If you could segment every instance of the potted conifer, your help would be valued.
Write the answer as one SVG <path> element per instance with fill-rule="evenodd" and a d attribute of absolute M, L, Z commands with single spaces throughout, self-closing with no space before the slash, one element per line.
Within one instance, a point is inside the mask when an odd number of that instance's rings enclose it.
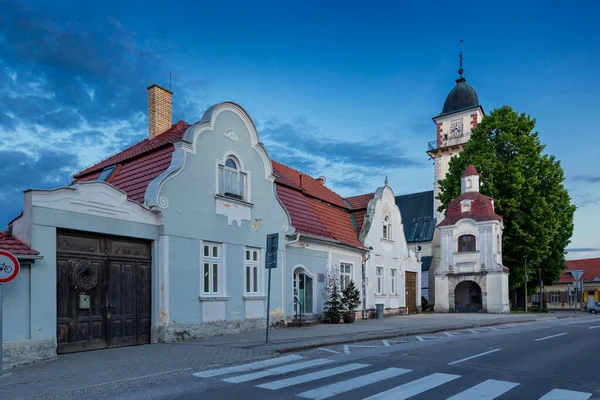
<path fill-rule="evenodd" d="M 356 315 L 355 311 L 360 303 L 360 293 L 354 283 L 352 279 L 344 290 L 342 294 L 342 303 L 345 310 L 343 318 L 345 323 L 354 323 Z"/>
<path fill-rule="evenodd" d="M 323 318 L 330 321 L 330 323 L 335 324 L 339 323 L 343 315 L 343 306 L 337 283 L 333 282 L 329 288 L 328 293 L 328 298 L 324 305 L 324 309 Z"/>

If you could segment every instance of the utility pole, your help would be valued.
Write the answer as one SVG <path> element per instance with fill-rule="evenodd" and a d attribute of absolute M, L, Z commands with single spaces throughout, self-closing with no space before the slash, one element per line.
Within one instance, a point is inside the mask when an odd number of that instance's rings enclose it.
<path fill-rule="evenodd" d="M 539 292 L 540 296 L 539 301 L 539 308 L 538 313 L 541 314 L 543 303 L 542 297 L 543 295 L 542 290 L 543 290 L 542 286 L 541 269 L 541 265 L 538 264 L 539 280 L 540 285 Z"/>
<path fill-rule="evenodd" d="M 527 267 L 527 257 L 525 254 L 525 303 L 524 301 L 525 309 L 525 313 L 527 313 L 527 284 L 528 280 Z"/>

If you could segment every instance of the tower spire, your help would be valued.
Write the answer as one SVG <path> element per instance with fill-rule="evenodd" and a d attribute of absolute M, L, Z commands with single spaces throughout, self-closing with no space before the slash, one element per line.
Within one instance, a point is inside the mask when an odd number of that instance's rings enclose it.
<path fill-rule="evenodd" d="M 463 62 L 462 45 L 463 41 L 461 38 L 460 43 L 460 47 L 459 60 L 460 66 L 458 72 L 461 77 L 464 71 L 463 68 Z"/>
<path fill-rule="evenodd" d="M 464 71 L 463 68 L 463 60 L 462 47 L 463 41 L 461 38 L 460 43 L 459 62 L 459 67 L 458 74 L 459 72 L 459 77 L 456 81 L 457 83 L 466 82 L 466 80 L 462 75 Z"/>

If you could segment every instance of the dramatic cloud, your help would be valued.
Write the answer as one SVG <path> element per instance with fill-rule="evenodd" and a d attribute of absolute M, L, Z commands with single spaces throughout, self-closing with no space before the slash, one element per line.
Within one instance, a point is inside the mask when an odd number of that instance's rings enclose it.
<path fill-rule="evenodd" d="M 161 77 L 168 79 L 168 70 L 165 66 L 163 52 L 171 49 L 170 45 L 146 37 L 142 40 L 102 12 L 94 12 L 93 7 L 69 7 L 68 12 L 61 10 L 61 5 L 49 3 L 36 8 L 17 1 L 0 1 L 0 132 L 0 147 L 3 151 L 0 171 L 2 200 L 3 207 L 0 211 L 0 230 L 22 207 L 22 190 L 32 187 L 47 188 L 69 184 L 73 173 L 144 138 L 146 134 L 146 86 Z"/>
<path fill-rule="evenodd" d="M 352 141 L 336 140 L 315 126 L 308 124 L 304 118 L 299 118 L 292 123 L 279 121 L 272 119 L 260 124 L 261 128 L 260 136 L 271 155 L 274 159 L 313 176 L 325 175 L 328 186 L 338 190 L 343 194 L 354 194 L 373 190 L 373 177 L 391 175 L 407 168 L 428 168 L 427 164 L 408 155 L 400 142 L 388 140 L 380 135 L 372 140 Z"/>
<path fill-rule="evenodd" d="M 0 229 L 5 228 L 8 221 L 15 217 L 22 211 L 23 203 L 23 196 L 22 191 L 30 188 L 45 189 L 66 185 L 71 182 L 70 176 L 75 170 L 79 162 L 78 157 L 74 154 L 50 150 L 42 150 L 38 157 L 33 157 L 25 153 L 17 151 L 7 151 L 1 150 L 0 155 L 0 193 L 0 203 L 3 207 L 0 212 L 1 224 Z"/>

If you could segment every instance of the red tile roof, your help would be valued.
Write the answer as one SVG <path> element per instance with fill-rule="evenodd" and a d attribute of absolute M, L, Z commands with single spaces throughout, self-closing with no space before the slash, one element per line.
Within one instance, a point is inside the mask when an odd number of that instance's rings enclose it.
<path fill-rule="evenodd" d="M 476 221 L 490 221 L 495 220 L 502 221 L 501 217 L 495 213 L 492 203 L 493 199 L 478 192 L 465 192 L 449 203 L 444 220 L 437 227 L 453 225 L 462 219 L 470 218 Z M 466 199 L 472 200 L 471 205 L 471 211 L 466 212 L 462 212 L 462 207 L 460 202 Z"/>
<path fill-rule="evenodd" d="M 6 232 L 0 232 L 0 250 L 7 251 L 15 255 L 39 255 L 38 251 L 32 249 L 28 246 L 16 238 L 12 237 L 9 233 L 5 231 Z"/>
<path fill-rule="evenodd" d="M 479 175 L 478 172 L 475 167 L 471 164 L 469 165 L 468 165 L 463 175 L 462 175 L 463 177 L 475 175 Z"/>
<path fill-rule="evenodd" d="M 374 197 L 375 193 L 369 193 L 360 195 L 356 196 L 348 197 L 345 200 L 355 209 L 360 209 L 367 208 L 368 204 L 373 197 Z"/>
<path fill-rule="evenodd" d="M 122 151 L 99 162 L 74 175 L 74 178 L 79 178 L 96 171 L 99 171 L 109 166 L 126 161 L 130 160 L 153 151 L 166 145 L 170 145 L 176 140 L 180 139 L 190 125 L 183 121 L 179 121 L 168 130 L 152 139 L 147 138 Z"/>
<path fill-rule="evenodd" d="M 591 259 L 570 260 L 566 261 L 567 269 L 563 270 L 560 277 L 559 282 L 573 282 L 574 278 L 566 273 L 569 270 L 585 270 L 580 280 L 589 281 L 600 280 L 600 258 L 589 258 Z"/>
<path fill-rule="evenodd" d="M 364 217 L 366 213 L 368 205 L 370 201 L 374 197 L 375 193 L 369 193 L 361 195 L 346 198 L 346 201 L 351 204 L 354 210 L 353 214 L 356 221 L 357 227 L 357 231 L 359 235 L 362 230 L 363 225 L 364 221 Z"/>
<path fill-rule="evenodd" d="M 352 217 L 353 207 L 339 195 L 310 176 L 272 160 L 273 170 L 276 176 L 277 194 L 291 216 L 292 224 L 298 232 L 330 239 L 361 247 Z M 130 199 L 143 204 L 145 191 L 149 183 L 169 167 L 174 149 L 172 143 L 182 137 L 185 131 L 190 125 L 180 121 L 167 131 L 150 140 L 146 139 L 117 154 L 106 159 L 76 174 L 73 183 L 96 180 L 104 168 L 118 163 L 122 165 L 111 178 L 110 183 L 126 193 Z M 361 228 L 363 217 L 358 222 Z M 368 195 L 354 197 L 359 199 Z"/>

